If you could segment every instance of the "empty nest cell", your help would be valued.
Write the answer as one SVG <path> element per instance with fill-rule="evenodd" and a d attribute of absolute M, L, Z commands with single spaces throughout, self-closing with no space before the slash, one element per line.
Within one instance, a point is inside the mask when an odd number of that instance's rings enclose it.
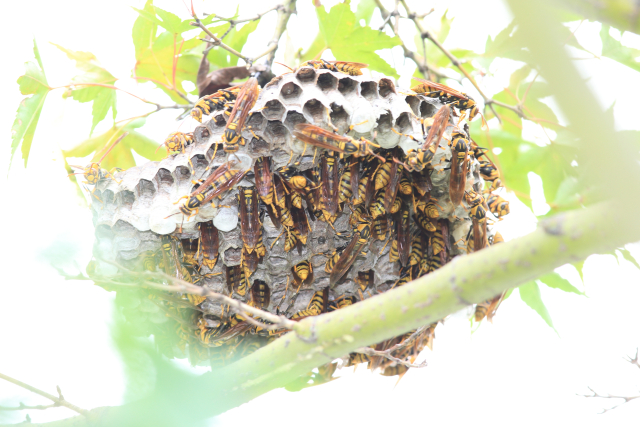
<path fill-rule="evenodd" d="M 134 193 L 128 190 L 124 190 L 118 193 L 118 206 L 126 208 L 131 209 L 135 201 L 135 197 Z M 106 193 L 111 191 L 108 190 L 103 193 L 103 199 L 106 203 L 110 203 L 106 199 L 107 194 Z"/>
<path fill-rule="evenodd" d="M 163 168 L 159 168 L 154 179 L 158 188 L 158 192 L 169 192 L 175 181 L 169 170 Z"/>
<path fill-rule="evenodd" d="M 336 90 L 338 81 L 336 77 L 329 73 L 323 73 L 318 76 L 317 83 L 318 87 L 323 91 L 327 91 Z"/>
<path fill-rule="evenodd" d="M 372 81 L 368 81 L 366 82 L 362 82 L 361 85 L 361 94 L 366 100 L 370 101 L 377 98 L 378 94 L 377 90 L 377 86 L 376 82 Z"/>
<path fill-rule="evenodd" d="M 303 107 L 303 112 L 312 118 L 311 123 L 318 123 L 323 122 L 326 116 L 326 111 L 324 106 L 321 102 L 316 99 L 311 99 L 305 103 Z"/>
<path fill-rule="evenodd" d="M 405 133 L 410 129 L 411 125 L 411 120 L 409 116 L 409 113 L 405 112 L 400 114 L 400 116 L 396 119 L 395 126 L 397 131 L 401 133 Z"/>
<path fill-rule="evenodd" d="M 279 121 L 269 121 L 264 133 L 267 139 L 271 141 L 272 146 L 286 143 L 288 136 L 288 131 L 286 127 Z"/>
<path fill-rule="evenodd" d="M 356 81 L 350 78 L 343 78 L 339 80 L 338 85 L 338 91 L 344 95 L 345 96 L 352 94 L 352 93 L 356 92 L 358 84 Z"/>
<path fill-rule="evenodd" d="M 422 101 L 420 105 L 420 109 L 419 113 L 422 118 L 431 117 L 436 113 L 437 109 L 435 106 L 425 101 Z"/>
<path fill-rule="evenodd" d="M 267 102 L 264 107 L 261 111 L 264 117 L 268 120 L 282 120 L 283 116 L 285 112 L 285 107 L 278 99 L 274 99 Z"/>
<path fill-rule="evenodd" d="M 340 133 L 345 133 L 349 126 L 349 115 L 346 111 L 342 106 L 332 102 L 331 106 L 330 118 L 333 125 L 337 127 Z"/>
<path fill-rule="evenodd" d="M 415 96 L 407 96 L 406 95 L 405 100 L 415 115 L 418 116 L 420 115 L 420 107 L 421 101 Z"/>

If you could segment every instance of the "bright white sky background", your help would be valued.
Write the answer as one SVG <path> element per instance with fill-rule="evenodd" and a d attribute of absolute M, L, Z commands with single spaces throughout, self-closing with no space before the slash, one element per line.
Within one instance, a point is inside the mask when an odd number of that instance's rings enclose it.
<path fill-rule="evenodd" d="M 484 324 L 471 335 L 467 311 L 455 314 L 437 328 L 434 351 L 425 350 L 420 359 L 429 360 L 428 368 L 411 370 L 395 388 L 396 379 L 371 374 L 364 368 L 343 370 L 341 380 L 293 394 L 279 389 L 213 419 L 211 426 L 303 424 L 310 427 L 324 425 L 458 425 L 526 426 L 531 425 L 638 426 L 640 418 L 640 399 L 601 416 L 596 413 L 615 402 L 578 397 L 590 386 L 600 392 L 621 395 L 640 395 L 640 371 L 622 360 L 640 345 L 640 274 L 630 263 L 607 256 L 590 257 L 584 271 L 587 298 L 542 287 L 542 293 L 559 336 L 514 294 L 500 308 L 493 324 Z M 0 304 L 0 371 L 53 394 L 59 384 L 67 400 L 83 408 L 120 404 L 124 388 L 122 368 L 109 336 L 113 295 L 85 282 L 64 282 L 48 264 L 44 253 L 79 259 L 82 267 L 89 261 L 94 232 L 89 210 L 80 206 L 61 164 L 59 148 L 73 146 L 89 136 L 91 108 L 61 98 L 62 91 L 49 94 L 25 172 L 18 151 L 8 177 L 4 171 L 9 157 L 10 130 L 21 96 L 14 81 L 24 72 L 23 63 L 32 59 L 32 35 L 37 38 L 50 85 L 65 85 L 75 73 L 74 64 L 48 41 L 73 50 L 91 51 L 114 76 L 128 77 L 135 60 L 129 32 L 137 15 L 129 6 L 142 7 L 144 0 L 111 0 L 107 2 L 80 0 L 16 0 L 2 3 L 3 65 L 0 70 L 2 147 L 0 151 L 2 211 L 2 284 Z M 456 18 L 446 46 L 483 50 L 487 35 L 494 35 L 511 21 L 509 10 L 499 1 L 467 1 L 410 1 L 418 12 L 437 7 L 426 23 L 435 28 L 445 8 Z M 637 101 L 640 97 L 639 74 L 605 58 L 579 60 L 581 71 L 606 107 L 615 103 L 616 124 L 622 129 L 638 129 Z M 317 26 L 311 0 L 299 0 L 298 13 L 288 23 L 295 47 L 308 46 L 315 35 Z M 499 227 L 507 240 L 533 230 L 536 218 L 512 197 L 511 214 Z M 172 111 L 154 114 L 142 131 L 159 142 L 179 126 Z M 0 382 L 0 405 L 49 403 L 43 399 L 6 382 Z M 498 92 L 515 66 L 508 61 L 496 62 L 482 84 L 492 93 Z M 275 14 L 269 14 L 250 38 L 244 52 L 262 51 L 272 32 Z M 575 37 L 593 53 L 600 53 L 599 24 L 583 23 Z M 118 92 L 118 120 L 146 112 L 150 107 Z M 232 16 L 231 2 L 194 0 L 200 11 Z M 117 84 L 153 100 L 169 103 L 161 92 L 125 80 Z M 409 61 L 404 68 L 400 47 L 387 59 L 401 71 L 400 85 L 406 87 L 414 67 Z M 28 412 L 35 423 L 75 415 L 63 408 Z M 241 17 L 268 9 L 277 1 L 242 1 Z M 186 18 L 186 10 L 180 0 L 156 0 L 156 5 Z M 536 213 L 547 211 L 538 178 L 531 176 Z M 20 422 L 25 413 L 0 414 L 0 422 Z M 625 33 L 623 43 L 639 48 L 640 37 Z M 579 288 L 576 271 L 570 266 L 561 270 Z M 382 18 L 376 13 L 371 25 L 378 28 Z M 190 130 L 194 123 L 186 121 L 179 130 Z M 337 1 L 322 1 L 329 8 Z M 276 60 L 284 61 L 282 48 Z"/>

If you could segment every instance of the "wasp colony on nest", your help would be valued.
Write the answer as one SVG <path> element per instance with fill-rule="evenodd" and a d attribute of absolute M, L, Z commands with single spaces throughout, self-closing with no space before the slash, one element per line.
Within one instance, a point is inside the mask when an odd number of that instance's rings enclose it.
<path fill-rule="evenodd" d="M 497 169 L 470 137 L 463 116 L 473 119 L 478 113 L 475 102 L 466 95 L 442 85 L 422 80 L 411 91 L 397 89 L 390 78 L 369 79 L 359 71 L 365 64 L 312 61 L 259 87 L 256 79 L 200 99 L 190 115 L 202 124 L 191 133 L 172 133 L 165 142 L 168 151 L 175 152 L 160 162 L 150 162 L 123 172 L 87 171 L 98 174 L 92 194 L 96 237 L 91 274 L 98 281 L 123 281 L 135 271 L 159 271 L 293 320 L 334 311 L 428 274 L 454 258 L 502 241 L 500 235 L 487 230 L 487 220 L 508 213 L 508 203 L 492 192 L 501 187 Z M 160 291 L 118 288 L 117 298 L 126 316 L 138 327 L 141 335 L 154 335 L 159 350 L 168 357 L 188 357 L 193 364 L 223 365 L 244 356 L 288 331 L 260 329 L 226 306 L 205 297 Z M 384 351 L 411 336 L 411 345 L 402 346 L 392 355 L 411 363 L 425 346 L 431 346 L 436 323 L 379 344 L 373 348 Z M 386 375 L 401 375 L 409 368 L 387 359 L 352 353 L 345 365 L 364 363 Z M 476 306 L 476 320 L 494 314 L 498 298 Z M 323 366 L 313 379 L 316 384 L 330 379 L 337 365 Z"/>

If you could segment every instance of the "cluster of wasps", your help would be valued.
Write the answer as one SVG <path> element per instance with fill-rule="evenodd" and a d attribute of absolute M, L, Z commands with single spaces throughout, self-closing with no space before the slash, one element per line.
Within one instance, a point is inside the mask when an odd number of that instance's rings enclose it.
<path fill-rule="evenodd" d="M 387 287 L 392 289 L 443 267 L 456 253 L 450 232 L 450 220 L 443 214 L 445 210 L 432 195 L 431 174 L 443 172 L 435 169 L 435 154 L 449 146 L 451 154 L 450 159 L 442 158 L 449 173 L 449 203 L 454 207 L 463 206 L 469 217 L 455 219 L 472 223 L 461 245 L 469 253 L 503 241 L 499 233 L 488 236 L 487 223 L 509 214 L 509 204 L 498 194 L 502 186 L 497 168 L 482 149 L 469 136 L 467 125 L 459 126 L 467 114 L 470 121 L 480 112 L 472 97 L 440 84 L 417 78 L 419 84 L 411 88 L 415 94 L 436 99 L 443 105 L 431 119 L 422 119 L 423 138 L 400 134 L 415 141 L 419 147 L 405 153 L 401 148 L 384 149 L 368 139 L 350 137 L 353 125 L 342 135 L 329 123 L 329 129 L 306 123 L 296 125 L 292 135 L 314 151 L 313 166 L 303 171 L 295 161 L 275 169 L 269 156 L 258 158 L 250 170 L 239 170 L 234 155 L 246 142 L 241 132 L 252 130 L 244 124 L 260 93 L 257 79 L 252 77 L 243 84 L 200 98 L 190 115 L 199 122 L 206 116 L 222 110 L 227 123 L 220 144 L 228 157 L 227 161 L 211 171 L 206 178 L 193 181 L 193 188 L 179 207 L 179 213 L 190 219 L 203 207 L 236 187 L 238 212 L 242 244 L 240 265 L 222 267 L 228 293 L 245 297 L 252 306 L 266 310 L 271 304 L 271 288 L 262 280 L 252 280 L 252 276 L 268 252 L 282 238 L 285 253 L 296 249 L 300 255 L 312 233 L 311 221 L 323 222 L 333 228 L 338 216 L 348 215 L 350 231 L 335 234 L 343 243 L 331 251 L 311 255 L 291 268 L 292 289 L 288 295 L 289 284 L 275 312 L 297 320 L 344 308 L 378 292 L 374 270 L 350 271 L 358 288 L 358 296 L 341 296 L 330 299 L 330 290 L 345 280 L 357 258 L 369 251 L 372 241 L 385 242 L 381 255 L 388 246 L 388 259 L 395 267 L 397 279 Z M 287 331 L 260 329 L 226 307 L 222 307 L 222 315 L 214 319 L 201 308 L 206 298 L 187 294 L 177 298 L 167 294 L 152 294 L 152 300 L 163 307 L 173 320 L 167 328 L 157 331 L 156 341 L 168 356 L 175 345 L 195 363 L 209 361 L 213 364 L 222 364 L 251 353 Z M 171 236 L 163 236 L 161 251 L 140 254 L 139 264 L 146 270 L 159 271 L 195 284 L 203 284 L 205 278 L 211 276 L 218 259 L 219 237 L 213 221 L 198 224 L 200 234 L 198 239 L 181 239 Z M 432 347 L 436 326 L 436 322 L 416 335 L 411 332 L 378 344 L 373 349 L 390 352 L 396 358 L 412 363 L 424 347 Z M 315 256 L 325 257 L 324 271 L 329 277 L 329 286 L 315 292 L 306 308 L 293 313 L 280 309 L 286 297 L 293 301 L 304 284 L 308 289 L 314 282 L 314 265 L 312 261 Z M 403 375 L 408 368 L 387 358 L 353 353 L 348 357 L 347 366 L 367 363 L 371 370 L 379 369 L 383 375 Z M 366 64 L 315 60 L 300 65 L 360 76 Z M 164 144 L 169 152 L 182 152 L 195 141 L 192 133 L 171 133 Z M 490 184 L 485 190 L 468 190 L 467 176 L 473 160 L 479 161 L 481 177 Z M 492 318 L 503 297 L 499 296 L 476 306 L 475 319 Z M 336 363 L 326 365 L 306 378 L 316 384 L 331 380 Z M 267 249 L 263 237 L 263 224 L 266 218 L 282 233 Z M 238 186 L 242 179 L 252 179 L 253 186 Z"/>

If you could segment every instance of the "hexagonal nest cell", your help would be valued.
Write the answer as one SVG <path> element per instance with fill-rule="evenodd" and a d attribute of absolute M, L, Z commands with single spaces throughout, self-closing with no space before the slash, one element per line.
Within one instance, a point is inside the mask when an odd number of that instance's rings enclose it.
<path fill-rule="evenodd" d="M 378 92 L 377 90 L 378 86 L 376 82 L 370 81 L 366 81 L 361 83 L 361 91 L 360 91 L 362 96 L 369 101 L 376 99 L 378 96 Z"/>
<path fill-rule="evenodd" d="M 278 99 L 274 99 L 267 102 L 264 109 L 261 110 L 264 117 L 268 120 L 282 120 L 283 116 L 285 112 L 285 107 Z"/>
<path fill-rule="evenodd" d="M 286 100 L 298 98 L 302 94 L 302 90 L 300 86 L 299 86 L 293 82 L 288 82 L 281 87 L 280 94 L 281 97 Z"/>
<path fill-rule="evenodd" d="M 438 102 L 429 103 L 420 95 L 405 96 L 390 78 L 374 79 L 305 66 L 275 78 L 263 88 L 241 131 L 247 142 L 234 152 L 225 152 L 224 130 L 226 126 L 225 113 L 218 111 L 194 131 L 194 142 L 187 150 L 118 174 L 118 182 L 108 179 L 97 183 L 92 208 L 96 227 L 95 274 L 113 277 L 128 275 L 103 259 L 136 271 L 148 269 L 179 277 L 177 262 L 194 284 L 291 318 L 303 310 L 312 309 L 312 297 L 328 302 L 312 315 L 332 311 L 402 284 L 472 250 L 470 206 L 467 200 L 456 201 L 449 188 L 451 172 L 433 174 L 452 153 L 446 143 L 438 146 L 430 163 L 417 165 L 416 170 L 406 170 L 408 138 L 399 137 L 394 130 L 422 141 L 421 125 L 415 116 L 430 117 L 437 111 Z M 231 309 L 211 299 L 202 300 L 173 292 L 157 292 L 152 301 L 144 288 L 137 301 L 122 309 L 128 319 L 143 326 L 140 333 L 155 335 L 160 351 L 168 357 L 189 357 L 192 364 L 227 364 L 275 338 L 251 326 L 232 335 L 231 321 L 242 322 Z M 342 277 L 336 279 L 326 261 L 339 259 L 356 232 L 359 222 L 369 222 L 372 230 L 387 228 L 382 239 L 373 236 L 362 256 L 356 256 Z M 247 220 L 239 219 L 238 186 L 258 206 L 260 238 L 250 253 L 242 237 Z M 360 200 L 360 190 L 349 198 L 339 189 L 332 195 L 329 183 L 334 167 L 336 184 L 347 173 L 357 173 L 359 182 L 372 180 L 371 201 Z M 335 152 L 294 138 L 295 125 L 307 122 L 325 129 L 323 143 L 336 146 Z M 420 260 L 397 259 L 391 246 L 397 247 L 403 211 L 408 219 L 405 248 L 421 245 Z M 479 172 L 479 159 L 470 158 L 465 191 L 481 192 L 485 184 Z M 397 362 L 381 363 L 379 367 L 385 375 L 393 374 Z M 353 120 L 366 124 L 354 128 L 349 139 L 342 137 Z M 307 282 L 296 274 L 311 265 L 313 274 Z M 271 187 L 259 189 L 261 174 L 270 177 Z M 346 354 L 347 366 L 368 359 Z M 256 287 L 270 296 L 269 301 L 257 301 Z M 188 313 L 181 323 L 165 313 Z M 402 179 L 385 181 L 385 173 L 400 173 Z M 432 201 L 443 209 L 426 211 L 426 203 Z M 206 185 L 195 186 L 191 180 L 212 178 Z M 337 129 L 337 135 L 327 134 L 329 119 Z M 198 202 L 195 189 L 203 196 L 211 196 L 213 200 Z M 401 360 L 410 360 L 415 354 L 393 354 Z M 394 186 L 393 182 L 404 182 L 403 195 Z M 433 339 L 433 325 L 424 332 Z M 264 255 L 257 256 L 259 246 L 264 245 Z M 440 238 L 449 245 L 433 245 Z M 368 155 L 370 149 L 383 159 Z M 311 149 L 302 154 L 301 144 Z M 176 333 L 184 322 L 186 331 Z M 380 145 L 370 145 L 360 137 Z"/>
<path fill-rule="evenodd" d="M 345 96 L 347 96 L 356 92 L 357 92 L 358 82 L 350 78 L 341 78 L 338 83 L 338 91 L 344 95 Z"/>
<path fill-rule="evenodd" d="M 338 79 L 330 73 L 323 73 L 318 76 L 317 80 L 317 84 L 320 89 L 326 92 L 327 91 L 335 90 L 337 87 Z"/>
<path fill-rule="evenodd" d="M 312 83 L 315 81 L 316 75 L 316 71 L 312 68 L 306 67 L 302 67 L 295 73 L 297 80 L 301 82 L 302 83 Z"/>

